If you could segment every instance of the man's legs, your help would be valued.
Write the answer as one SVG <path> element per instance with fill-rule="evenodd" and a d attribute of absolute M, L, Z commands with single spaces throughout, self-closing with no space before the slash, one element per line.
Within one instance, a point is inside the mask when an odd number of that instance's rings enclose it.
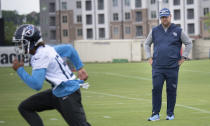
<path fill-rule="evenodd" d="M 153 69 L 152 72 L 153 90 L 152 88 L 152 101 L 153 111 L 152 109 L 153 114 L 159 114 L 161 108 L 162 100 L 162 90 L 165 78 L 163 73 L 162 73 L 160 69 Z"/>
<path fill-rule="evenodd" d="M 174 109 L 176 101 L 177 89 L 178 78 L 178 74 L 179 68 L 173 68 L 175 69 L 171 69 L 167 70 L 166 74 L 167 78 L 166 76 L 166 82 L 167 98 L 167 114 L 168 116 L 172 116 L 174 113 Z"/>
<path fill-rule="evenodd" d="M 51 98 L 52 100 L 52 92 L 51 90 L 47 90 L 42 92 L 41 92 L 30 97 L 21 103 L 18 108 L 19 111 L 24 118 L 30 125 L 31 126 L 44 126 L 42 121 L 38 114 L 36 113 L 45 110 L 55 109 L 54 108 L 52 105 Z"/>
<path fill-rule="evenodd" d="M 63 117 L 70 126 L 89 126 L 91 125 L 87 122 L 85 114 L 81 101 L 81 95 L 80 90 L 77 90 L 77 91 L 70 95 L 60 98 L 59 99 L 59 105 L 57 106 L 57 110 L 61 113 Z"/>

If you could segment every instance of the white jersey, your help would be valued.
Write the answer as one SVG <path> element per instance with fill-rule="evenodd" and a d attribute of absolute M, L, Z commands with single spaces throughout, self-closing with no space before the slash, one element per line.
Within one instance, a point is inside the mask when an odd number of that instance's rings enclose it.
<path fill-rule="evenodd" d="M 73 73 L 65 63 L 63 60 L 55 50 L 54 48 L 47 45 L 45 45 L 45 47 L 40 46 L 36 51 L 35 56 L 34 54 L 31 58 L 31 62 L 32 68 L 33 70 L 38 69 L 46 68 L 46 74 L 45 76 L 46 80 L 52 84 L 53 84 L 54 88 L 55 88 L 60 84 L 68 80 L 72 80 L 76 79 L 76 77 Z"/>

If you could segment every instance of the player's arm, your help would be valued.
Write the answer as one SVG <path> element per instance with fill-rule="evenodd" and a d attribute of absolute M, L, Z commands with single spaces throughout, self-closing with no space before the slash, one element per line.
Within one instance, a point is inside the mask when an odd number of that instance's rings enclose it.
<path fill-rule="evenodd" d="M 182 31 L 181 36 L 181 40 L 182 42 L 185 46 L 185 48 L 182 56 L 186 58 L 189 56 L 191 50 L 193 45 L 192 46 L 192 41 L 186 33 Z"/>
<path fill-rule="evenodd" d="M 78 77 L 82 80 L 87 80 L 88 76 L 88 75 L 86 71 L 83 67 L 84 65 L 81 60 L 76 50 L 74 49 L 72 45 L 68 44 L 64 44 L 60 45 L 54 46 L 55 49 L 58 54 L 62 57 L 67 57 L 73 64 L 76 68 L 76 69 L 78 72 Z"/>
<path fill-rule="evenodd" d="M 192 41 L 191 40 L 186 33 L 182 31 L 181 34 L 181 40 L 182 42 L 185 46 L 184 53 L 183 51 L 182 58 L 178 61 L 180 62 L 178 62 L 181 67 L 182 62 L 183 64 L 186 58 L 187 59 L 188 56 L 192 48 Z"/>
<path fill-rule="evenodd" d="M 44 69 L 40 69 L 32 70 L 32 75 L 30 75 L 25 71 L 23 67 L 20 67 L 17 69 L 17 73 L 24 82 L 31 88 L 37 90 L 37 91 L 41 89 L 45 79 L 46 69 L 42 68 Z"/>
<path fill-rule="evenodd" d="M 72 45 L 68 44 L 64 44 L 60 45 L 54 46 L 55 49 L 58 54 L 62 57 L 67 57 L 71 62 L 72 60 L 73 65 L 75 66 L 77 71 L 83 67 L 84 65 L 79 57 L 78 53 L 77 52 L 73 47 Z"/>
<path fill-rule="evenodd" d="M 151 65 L 152 65 L 153 59 L 152 61 L 151 51 L 152 37 L 152 31 L 151 31 L 146 39 L 144 43 L 145 43 L 144 46 L 144 47 L 146 53 L 146 57 Z"/>

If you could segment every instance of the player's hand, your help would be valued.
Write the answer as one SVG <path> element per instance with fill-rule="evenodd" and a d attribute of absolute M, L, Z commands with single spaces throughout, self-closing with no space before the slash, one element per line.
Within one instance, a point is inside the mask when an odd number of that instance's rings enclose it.
<path fill-rule="evenodd" d="M 151 59 L 150 57 L 148 61 L 151 66 L 152 66 L 153 61 L 152 57 Z"/>
<path fill-rule="evenodd" d="M 184 63 L 185 59 L 183 57 L 182 59 L 178 61 L 179 66 L 180 66 Z"/>
<path fill-rule="evenodd" d="M 19 62 L 17 58 L 15 58 L 13 62 L 13 66 L 12 66 L 15 71 L 17 71 L 18 68 L 24 66 L 24 62 L 22 61 Z"/>
<path fill-rule="evenodd" d="M 88 79 L 88 75 L 85 69 L 83 68 L 81 68 L 78 72 L 78 77 L 80 80 L 84 80 L 84 81 Z"/>

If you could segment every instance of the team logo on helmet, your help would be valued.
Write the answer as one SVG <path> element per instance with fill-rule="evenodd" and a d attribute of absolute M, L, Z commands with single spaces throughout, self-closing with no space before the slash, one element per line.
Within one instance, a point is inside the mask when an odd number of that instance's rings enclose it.
<path fill-rule="evenodd" d="M 31 25 L 30 25 L 26 27 L 25 30 L 25 34 L 24 35 L 28 37 L 29 37 L 33 36 L 34 32 L 34 27 Z"/>

